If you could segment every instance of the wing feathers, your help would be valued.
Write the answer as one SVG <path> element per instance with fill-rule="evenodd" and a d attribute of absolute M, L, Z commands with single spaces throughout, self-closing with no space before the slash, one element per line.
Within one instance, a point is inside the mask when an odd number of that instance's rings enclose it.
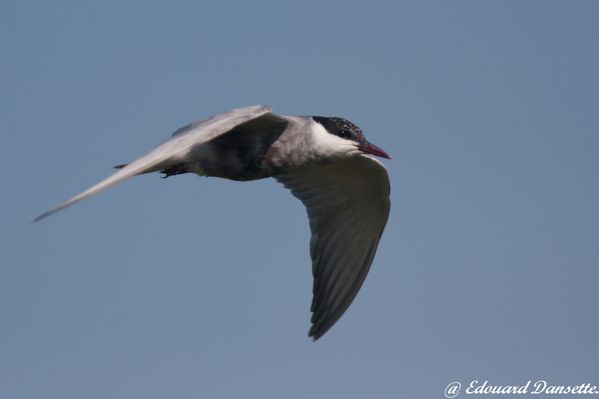
<path fill-rule="evenodd" d="M 57 207 L 36 217 L 34 223 L 53 214 L 138 174 L 147 173 L 161 170 L 179 157 L 183 156 L 191 147 L 204 143 L 229 131 L 238 125 L 271 112 L 271 107 L 257 105 L 232 110 L 188 125 L 177 130 L 170 139 L 136 160 L 128 164 L 118 165 L 119 170 L 109 177 L 81 193 L 71 198 Z"/>
<path fill-rule="evenodd" d="M 308 334 L 315 339 L 320 338 L 343 314 L 349 306 L 363 283 L 374 257 L 379 240 L 387 220 L 390 207 L 389 196 L 389 182 L 387 173 L 381 162 L 366 156 L 357 156 L 347 160 L 319 165 L 276 177 L 278 181 L 284 184 L 306 206 L 312 234 L 310 250 L 314 280 L 313 289 L 313 299 L 311 307 L 313 325 Z"/>

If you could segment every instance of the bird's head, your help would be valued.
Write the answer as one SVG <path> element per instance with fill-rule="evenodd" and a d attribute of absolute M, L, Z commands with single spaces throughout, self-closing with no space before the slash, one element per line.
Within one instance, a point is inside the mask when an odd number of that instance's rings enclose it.
<path fill-rule="evenodd" d="M 344 140 L 351 141 L 354 146 L 362 153 L 369 154 L 389 159 L 391 158 L 386 152 L 377 146 L 369 142 L 365 137 L 361 129 L 351 122 L 345 119 L 336 117 L 325 117 L 313 116 L 314 121 L 322 125 L 328 133 L 338 137 Z"/>

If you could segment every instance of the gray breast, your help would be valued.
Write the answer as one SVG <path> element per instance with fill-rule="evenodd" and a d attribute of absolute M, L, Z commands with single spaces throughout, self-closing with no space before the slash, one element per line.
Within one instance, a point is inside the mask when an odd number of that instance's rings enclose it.
<path fill-rule="evenodd" d="M 293 116 L 285 116 L 288 123 L 285 130 L 275 142 L 273 142 L 266 155 L 265 163 L 272 170 L 273 174 L 276 174 L 303 166 L 307 163 L 311 162 L 310 151 L 313 145 L 310 130 L 312 121 L 309 117 Z"/>

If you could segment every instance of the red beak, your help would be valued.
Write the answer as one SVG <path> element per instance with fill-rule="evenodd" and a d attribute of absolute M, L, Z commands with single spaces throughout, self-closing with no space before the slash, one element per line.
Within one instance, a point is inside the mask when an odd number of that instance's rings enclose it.
<path fill-rule="evenodd" d="M 391 159 L 391 157 L 383 150 L 377 146 L 368 142 L 364 142 L 366 143 L 360 144 L 356 147 L 363 152 L 387 159 Z"/>

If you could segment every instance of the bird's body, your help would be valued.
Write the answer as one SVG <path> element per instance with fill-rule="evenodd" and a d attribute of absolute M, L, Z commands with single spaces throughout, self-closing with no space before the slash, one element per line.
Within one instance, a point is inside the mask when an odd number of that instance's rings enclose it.
<path fill-rule="evenodd" d="M 253 180 L 269 177 L 317 163 L 343 157 L 352 153 L 357 155 L 359 151 L 345 140 L 326 132 L 325 128 L 311 117 L 281 116 L 268 113 L 238 125 L 231 131 L 192 148 L 187 152 L 173 158 L 163 165 L 162 169 L 168 176 L 172 170 L 176 174 L 189 172 L 204 176 L 219 177 L 238 181 Z M 194 130 L 180 132 L 177 134 L 186 134 Z M 297 151 L 298 147 L 305 150 Z"/>
<path fill-rule="evenodd" d="M 118 166 L 119 170 L 111 176 L 52 210 L 37 217 L 37 221 L 135 175 L 153 172 L 161 172 L 168 176 L 185 173 L 193 173 L 241 181 L 273 177 L 286 186 L 307 208 L 312 234 L 310 245 L 314 276 L 313 325 L 309 335 L 316 339 L 323 335 L 344 313 L 359 289 L 369 269 L 389 214 L 389 181 L 384 165 L 365 153 L 389 158 L 386 153 L 366 140 L 360 129 L 349 121 L 339 118 L 276 115 L 266 106 L 252 106 L 237 109 L 191 124 L 177 130 L 170 139 L 131 163 Z"/>

